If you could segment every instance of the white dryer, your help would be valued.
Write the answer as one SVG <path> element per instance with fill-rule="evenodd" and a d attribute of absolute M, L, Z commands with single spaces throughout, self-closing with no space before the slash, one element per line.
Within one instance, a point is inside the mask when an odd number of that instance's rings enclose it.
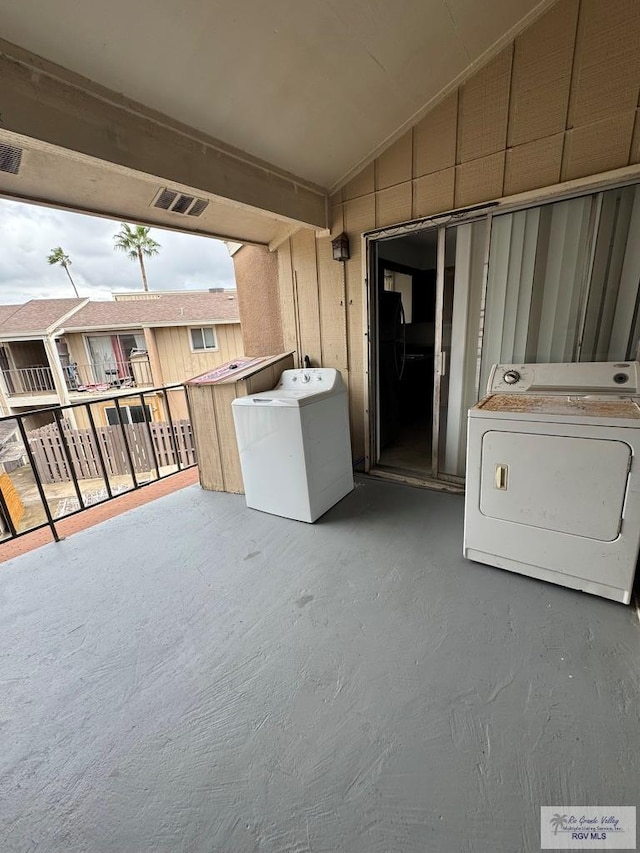
<path fill-rule="evenodd" d="M 464 557 L 627 604 L 630 600 L 640 545 L 640 416 L 639 396 L 640 363 L 628 363 L 496 365 L 490 376 L 487 396 L 469 411 L 464 540 Z"/>

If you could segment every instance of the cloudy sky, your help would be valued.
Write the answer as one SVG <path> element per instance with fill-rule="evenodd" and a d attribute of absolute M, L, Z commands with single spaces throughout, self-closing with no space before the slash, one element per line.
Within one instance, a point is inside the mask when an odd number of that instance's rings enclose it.
<path fill-rule="evenodd" d="M 128 291 L 142 289 L 139 265 L 124 254 L 113 250 L 113 237 L 119 229 L 120 222 L 0 199 L 0 304 L 17 303 L 33 298 L 74 297 L 73 290 L 62 267 L 49 265 L 46 258 L 54 247 L 61 246 L 72 261 L 70 270 L 81 297 L 96 299 L 109 299 L 112 291 Z M 234 286 L 233 265 L 226 247 L 221 241 L 152 228 L 150 234 L 161 246 L 160 254 L 145 262 L 150 290 L 202 289 Z"/>

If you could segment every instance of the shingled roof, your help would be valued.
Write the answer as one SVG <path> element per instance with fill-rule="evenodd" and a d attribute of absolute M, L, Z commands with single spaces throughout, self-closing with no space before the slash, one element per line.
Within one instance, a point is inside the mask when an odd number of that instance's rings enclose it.
<path fill-rule="evenodd" d="M 68 299 L 33 299 L 21 305 L 0 305 L 0 335 L 18 335 L 31 334 L 42 335 L 61 322 L 70 312 L 84 304 L 88 300 L 73 298 Z"/>
<path fill-rule="evenodd" d="M 186 325 L 197 323 L 228 323 L 239 322 L 238 302 L 235 291 L 228 290 L 223 292 L 185 292 L 181 294 L 166 294 L 154 299 L 149 299 L 114 301 L 90 301 L 65 322 L 64 327 L 66 331 L 81 331 L 104 328 L 123 328 L 128 326 L 149 327 L 157 326 Z"/>
<path fill-rule="evenodd" d="M 221 292 L 191 292 L 164 294 L 158 294 L 156 298 L 118 301 L 94 301 L 83 299 L 71 299 L 31 300 L 22 305 L 0 305 L 0 339 L 28 335 L 44 335 L 49 329 L 72 331 L 86 331 L 94 329 L 115 329 L 198 324 L 239 323 L 238 303 L 235 289 Z"/>

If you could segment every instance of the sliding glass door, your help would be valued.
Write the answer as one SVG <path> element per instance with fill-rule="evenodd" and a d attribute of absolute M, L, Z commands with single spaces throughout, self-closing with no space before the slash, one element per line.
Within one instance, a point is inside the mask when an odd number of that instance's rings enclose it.
<path fill-rule="evenodd" d="M 492 366 L 497 363 L 625 361 L 636 359 L 640 337 L 640 185 L 631 185 L 502 213 L 490 213 L 477 219 L 436 226 L 408 237 L 399 236 L 392 249 L 420 248 L 436 280 L 433 400 L 430 478 L 463 483 L 465 468 L 467 410 L 484 394 Z M 401 295 L 406 312 L 418 292 L 401 277 L 392 289 Z M 425 394 L 428 382 L 410 388 L 412 393 Z M 408 322 L 421 320 L 417 313 Z"/>
<path fill-rule="evenodd" d="M 476 370 L 478 355 L 484 260 L 486 245 L 487 219 L 440 229 L 436 339 L 436 376 L 434 386 L 434 435 L 432 468 L 435 479 L 462 481 L 465 471 L 466 435 L 467 410 L 476 402 Z"/>
<path fill-rule="evenodd" d="M 492 217 L 479 390 L 484 391 L 491 367 L 495 363 L 623 361 L 635 359 L 640 333 L 639 304 L 640 288 L 640 187 L 629 186 L 516 212 Z"/>

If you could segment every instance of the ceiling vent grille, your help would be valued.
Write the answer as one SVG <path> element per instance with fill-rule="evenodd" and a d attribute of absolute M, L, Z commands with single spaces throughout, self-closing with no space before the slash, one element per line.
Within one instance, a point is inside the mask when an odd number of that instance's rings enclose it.
<path fill-rule="evenodd" d="M 189 216 L 200 216 L 208 206 L 209 202 L 205 200 L 201 199 L 196 199 L 194 203 L 189 210 L 188 213 Z"/>
<path fill-rule="evenodd" d="M 0 143 L 0 171 L 5 173 L 18 174 L 20 169 L 22 154 L 22 149 L 4 144 Z"/>
<path fill-rule="evenodd" d="M 172 203 L 176 200 L 178 193 L 163 189 L 155 200 L 154 205 L 155 207 L 167 210 L 171 207 Z"/>
<path fill-rule="evenodd" d="M 184 194 L 163 187 L 157 194 L 151 206 L 181 215 L 200 216 L 208 206 L 209 202 L 207 200 Z"/>

